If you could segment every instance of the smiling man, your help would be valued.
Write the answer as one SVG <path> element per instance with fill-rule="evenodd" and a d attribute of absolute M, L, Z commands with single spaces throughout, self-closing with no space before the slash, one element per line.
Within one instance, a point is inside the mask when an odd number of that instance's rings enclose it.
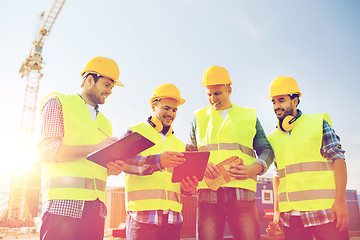
<path fill-rule="evenodd" d="M 101 240 L 104 236 L 104 219 L 106 215 L 105 197 L 106 193 L 106 182 L 108 175 L 117 175 L 123 170 L 124 161 L 119 161 L 110 164 L 105 168 L 85 159 L 88 154 L 104 147 L 116 141 L 116 137 L 106 137 L 112 135 L 112 126 L 110 122 L 98 109 L 99 105 L 104 104 L 106 99 L 112 92 L 113 86 L 124 86 L 119 80 L 119 70 L 115 61 L 111 59 L 102 57 L 96 57 L 88 61 L 81 74 L 82 80 L 80 94 L 68 94 L 52 93 L 42 101 L 41 112 L 41 126 L 40 141 L 38 145 L 38 154 L 43 166 L 42 176 L 43 192 L 43 212 L 40 240 L 76 240 L 80 239 Z"/>
<path fill-rule="evenodd" d="M 344 240 L 349 239 L 347 228 L 349 217 L 346 202 L 346 191 L 347 173 L 344 152 L 341 147 L 340 140 L 331 125 L 330 117 L 326 114 L 303 114 L 297 107 L 300 101 L 301 93 L 297 83 L 292 77 L 279 76 L 272 83 L 270 87 L 270 94 L 274 111 L 278 119 L 278 125 L 276 130 L 268 136 L 275 154 L 276 175 L 273 180 L 275 197 L 274 206 L 275 213 L 274 220 L 279 221 L 284 225 L 284 232 L 287 240 L 312 240 L 313 238 L 331 240 Z"/>
<path fill-rule="evenodd" d="M 185 152 L 185 144 L 177 138 L 175 136 L 171 125 L 175 119 L 177 112 L 179 106 L 183 104 L 185 100 L 181 98 L 180 92 L 174 84 L 162 84 L 156 88 L 150 101 L 152 111 L 152 115 L 146 121 L 132 127 L 127 132 L 125 136 L 134 132 L 138 132 L 155 143 L 155 145 L 139 154 L 141 156 L 126 160 L 124 171 L 126 173 L 125 182 L 127 201 L 127 230 L 126 239 L 139 240 L 145 239 L 150 240 L 166 239 L 173 240 L 180 239 L 180 231 L 183 220 L 181 212 L 182 211 L 181 196 L 182 193 L 190 193 L 196 189 L 198 182 L 196 176 L 184 178 L 181 183 L 172 183 L 171 181 L 173 168 L 181 164 L 185 161 L 181 152 Z"/>
<path fill-rule="evenodd" d="M 230 98 L 232 91 L 230 76 L 225 68 L 214 65 L 205 71 L 203 83 L 210 106 L 195 112 L 195 116 L 190 134 L 191 140 L 191 149 L 202 151 L 210 151 L 209 162 L 204 176 L 211 179 L 217 178 L 220 174 L 217 164 L 232 156 L 236 156 L 243 160 L 243 164 L 233 164 L 228 172 L 234 179 L 220 187 L 217 191 L 210 190 L 205 181 L 199 182 L 198 201 L 198 231 L 200 240 L 223 239 L 224 229 L 226 220 L 235 239 L 260 239 L 258 214 L 255 203 L 255 195 L 257 180 L 257 175 L 264 173 L 273 161 L 273 152 L 258 118 L 255 109 L 242 107 L 232 104 Z M 256 160 L 255 151 L 258 156 Z"/>

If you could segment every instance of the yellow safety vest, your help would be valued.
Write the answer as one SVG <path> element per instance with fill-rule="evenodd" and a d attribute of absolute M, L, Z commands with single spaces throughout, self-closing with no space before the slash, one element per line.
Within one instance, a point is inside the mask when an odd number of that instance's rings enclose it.
<path fill-rule="evenodd" d="M 127 199 L 127 211 L 165 210 L 169 209 L 176 212 L 181 212 L 182 208 L 181 199 L 180 183 L 171 183 L 172 173 L 170 170 L 155 171 L 152 175 L 140 176 L 129 174 L 125 174 L 125 184 Z M 147 123 L 144 122 L 132 127 L 132 131 L 139 133 L 155 143 L 154 146 L 140 153 L 141 156 L 145 156 L 159 154 L 163 153 L 165 151 L 174 151 L 185 152 L 185 144 L 178 139 L 172 134 L 166 137 L 165 142 L 161 135 L 152 127 Z"/>
<path fill-rule="evenodd" d="M 54 199 L 62 199 L 92 201 L 98 198 L 105 203 L 106 191 L 107 169 L 84 158 L 81 158 L 67 162 L 43 162 L 42 167 L 43 179 L 42 177 L 43 187 L 43 201 Z M 98 127 L 111 136 L 112 134 L 112 126 L 109 120 L 99 112 L 94 122 L 85 103 L 79 95 L 67 95 L 56 93 L 52 93 L 42 101 L 43 105 L 48 99 L 56 96 L 60 101 L 62 106 L 64 125 L 64 133 L 63 144 L 68 145 L 91 145 L 99 143 L 107 137 L 99 131 Z"/>
<path fill-rule="evenodd" d="M 320 150 L 322 146 L 323 128 L 323 121 L 324 117 L 331 125 L 330 117 L 326 114 L 313 114 L 309 115 L 303 115 L 297 119 L 289 137 L 287 133 L 277 130 L 270 134 L 268 138 L 274 151 L 280 180 L 278 195 L 280 212 L 287 212 L 292 210 L 303 211 L 310 211 L 326 209 L 330 209 L 334 201 L 335 195 L 335 184 L 334 173 L 332 163 L 321 155 Z"/>
<path fill-rule="evenodd" d="M 235 105 L 233 105 L 224 121 L 219 112 L 215 110 L 210 106 L 204 108 L 194 113 L 197 120 L 197 138 L 199 151 L 210 151 L 210 155 L 209 162 L 215 163 L 215 165 L 232 156 L 239 156 L 239 158 L 243 159 L 245 165 L 250 165 L 254 163 L 255 159 L 255 153 L 253 149 L 253 140 L 256 134 L 256 124 L 257 118 L 255 109 L 242 107 Z M 223 185 L 227 187 L 244 188 L 252 191 L 256 191 L 256 177 L 243 180 L 237 180 L 235 179 Z M 198 188 L 201 189 L 209 188 L 204 181 L 200 181 Z"/>

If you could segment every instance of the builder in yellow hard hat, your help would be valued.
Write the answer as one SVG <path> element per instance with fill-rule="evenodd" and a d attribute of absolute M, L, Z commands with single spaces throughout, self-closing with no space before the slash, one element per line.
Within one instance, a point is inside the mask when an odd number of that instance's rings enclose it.
<path fill-rule="evenodd" d="M 198 231 L 200 240 L 211 239 L 222 239 L 226 220 L 235 239 L 260 239 L 259 223 L 255 200 L 256 183 L 257 175 L 264 173 L 273 161 L 273 152 L 254 109 L 241 107 L 231 103 L 230 96 L 232 92 L 232 83 L 228 71 L 223 67 L 214 65 L 207 69 L 204 74 L 203 84 L 210 106 L 196 111 L 190 135 L 193 149 L 201 151 L 210 151 L 209 162 L 205 174 L 205 181 L 199 182 L 198 199 Z M 237 159 L 239 164 L 225 165 L 228 170 L 220 172 L 219 164 L 225 164 L 224 160 L 228 161 L 232 159 Z M 222 182 L 221 188 L 214 188 L 211 183 L 215 180 Z M 256 160 L 255 151 L 258 156 Z"/>
<path fill-rule="evenodd" d="M 282 222 L 286 239 L 312 240 L 314 236 L 317 239 L 349 239 L 347 228 L 349 219 L 346 201 L 346 189 L 347 175 L 344 152 L 341 148 L 340 139 L 335 133 L 331 125 L 330 117 L 326 113 L 316 114 L 304 114 L 297 108 L 301 94 L 298 84 L 292 77 L 279 76 L 272 83 L 270 87 L 270 95 L 275 113 L 278 119 L 278 128 L 267 137 L 273 148 L 275 155 L 276 174 L 273 181 L 275 197 L 274 205 L 275 213 L 274 220 Z"/>
<path fill-rule="evenodd" d="M 181 152 L 185 152 L 185 144 L 175 137 L 172 125 L 177 113 L 178 107 L 186 101 L 181 97 L 180 92 L 174 84 L 162 84 L 156 88 L 150 100 L 150 104 L 152 109 L 152 115 L 145 121 L 130 128 L 125 135 L 137 132 L 154 142 L 155 145 L 143 152 L 138 156 L 132 159 L 126 160 L 125 173 L 126 198 L 127 220 L 127 239 L 145 239 L 149 240 L 168 239 L 180 239 L 180 234 L 181 224 L 183 220 L 181 213 L 182 208 L 181 199 L 181 193 L 192 193 L 198 184 L 198 179 L 194 176 L 191 178 L 187 177 L 179 183 L 172 183 L 172 169 L 185 161 L 184 156 Z"/>
<path fill-rule="evenodd" d="M 115 85 L 123 86 L 119 79 L 119 68 L 113 59 L 102 57 L 95 57 L 88 61 L 81 74 L 81 92 L 77 94 L 68 94 L 52 93 L 41 102 L 41 127 L 40 140 L 38 144 L 38 154 L 43 166 L 43 213 L 40 240 L 89 239 L 103 239 L 104 233 L 104 219 L 106 215 L 105 199 L 106 195 L 106 183 L 108 175 L 117 175 L 123 170 L 124 161 L 111 162 L 106 168 L 85 159 L 87 155 L 108 145 L 117 140 L 112 134 L 112 126 L 110 122 L 99 110 L 99 105 L 103 104 L 112 91 Z"/>

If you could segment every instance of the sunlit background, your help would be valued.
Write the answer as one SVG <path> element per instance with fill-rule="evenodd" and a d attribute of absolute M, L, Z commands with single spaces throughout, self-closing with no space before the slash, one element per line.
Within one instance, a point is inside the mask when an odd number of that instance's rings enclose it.
<path fill-rule="evenodd" d="M 186 103 L 180 107 L 174 125 L 175 134 L 184 142 L 188 142 L 188 135 L 193 111 L 207 105 L 205 90 L 201 86 L 203 72 L 210 66 L 215 64 L 228 68 L 233 84 L 232 103 L 255 108 L 267 135 L 275 129 L 276 119 L 270 100 L 266 98 L 271 81 L 279 75 L 292 76 L 297 80 L 303 94 L 299 108 L 305 113 L 327 112 L 332 118 L 332 123 L 345 149 L 348 168 L 348 189 L 360 190 L 360 131 L 357 123 L 359 116 L 358 94 L 360 87 L 360 2 L 356 0 L 330 1 L 326 0 L 267 1 L 217 0 L 160 0 L 145 1 L 106 0 L 102 1 L 86 0 L 67 0 L 43 48 L 43 77 L 41 81 L 38 102 L 52 91 L 64 93 L 75 93 L 79 91 L 80 73 L 87 60 L 97 55 L 115 58 L 120 68 L 120 79 L 127 87 L 115 89 L 101 110 L 113 123 L 114 135 L 119 138 L 127 127 L 142 121 L 152 113 L 148 102 L 156 85 L 169 82 L 178 86 Z M 30 154 L 18 141 L 26 81 L 20 77 L 19 70 L 31 47 L 38 25 L 40 12 L 50 9 L 52 1 L 46 0 L 29 1 L 23 0 L 14 0 L 1 3 L 0 25 L 1 35 L 0 39 L 1 107 L 0 132 L 0 172 L 9 173 L 10 169 L 18 169 L 35 158 L 35 149 L 39 123 L 37 116 L 33 141 L 28 143 Z M 123 175 L 109 178 L 109 186 L 123 186 Z M 272 169 L 265 175 L 272 177 Z"/>

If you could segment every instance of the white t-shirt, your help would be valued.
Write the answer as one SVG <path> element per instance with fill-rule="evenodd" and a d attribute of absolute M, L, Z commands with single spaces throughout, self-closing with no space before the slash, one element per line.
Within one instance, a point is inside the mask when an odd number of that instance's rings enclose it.
<path fill-rule="evenodd" d="M 96 117 L 98 112 L 96 108 L 97 107 L 94 107 L 86 103 L 87 106 L 90 114 L 94 122 L 95 122 Z"/>
<path fill-rule="evenodd" d="M 232 107 L 228 108 L 229 109 L 219 111 L 220 114 L 223 119 L 224 120 L 225 120 L 231 108 Z"/>

